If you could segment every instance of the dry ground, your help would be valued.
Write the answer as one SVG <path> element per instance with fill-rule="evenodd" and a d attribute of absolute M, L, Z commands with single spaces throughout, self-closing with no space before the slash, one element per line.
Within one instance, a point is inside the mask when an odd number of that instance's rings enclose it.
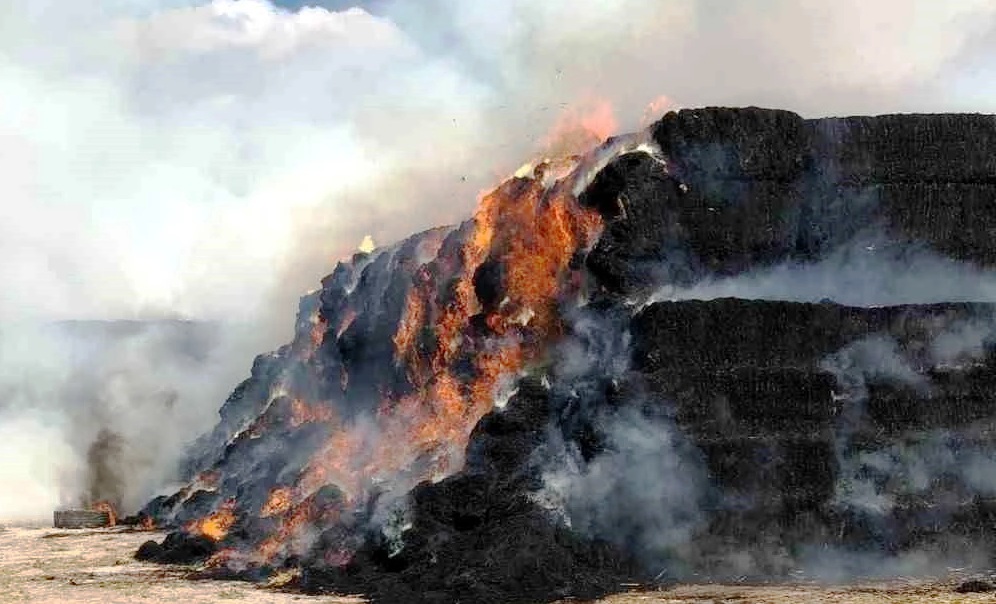
<path fill-rule="evenodd" d="M 201 604 L 239 601 L 270 604 L 298 603 L 339 604 L 360 602 L 351 598 L 311 597 L 284 593 L 241 582 L 199 581 L 184 578 L 194 569 L 179 567 L 169 567 L 137 562 L 132 556 L 140 544 L 149 539 L 161 540 L 165 534 L 118 529 L 82 530 L 62 530 L 38 528 L 9 527 L 0 529 L 0 604 L 9 602 L 102 604 L 163 603 Z"/>
<path fill-rule="evenodd" d="M 118 529 L 68 531 L 42 528 L 0 527 L 0 602 L 66 602 L 103 604 L 179 602 L 190 604 L 245 601 L 272 604 L 295 603 L 299 604 L 354 603 L 356 599 L 296 595 L 245 583 L 192 580 L 186 577 L 195 569 L 157 566 L 134 561 L 132 554 L 142 542 L 151 538 L 162 539 L 162 533 L 138 532 Z M 996 602 L 995 594 L 958 594 L 952 590 L 963 578 L 952 577 L 942 582 L 908 579 L 849 586 L 789 585 L 767 586 L 719 585 L 683 585 L 659 592 L 622 594 L 606 598 L 601 604 L 761 603 L 778 604 L 817 602 L 860 604 L 877 602 L 900 603 Z"/>

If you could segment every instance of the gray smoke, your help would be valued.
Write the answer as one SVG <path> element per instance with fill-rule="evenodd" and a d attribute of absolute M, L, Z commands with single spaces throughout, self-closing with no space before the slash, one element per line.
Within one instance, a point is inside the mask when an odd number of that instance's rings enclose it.
<path fill-rule="evenodd" d="M 700 453 L 693 447 L 668 414 L 665 402 L 647 400 L 638 390 L 622 398 L 615 409 L 604 401 L 606 387 L 623 388 L 629 379 L 630 336 L 615 318 L 599 318 L 584 311 L 573 322 L 572 337 L 559 346 L 550 381 L 553 396 L 564 408 L 560 421 L 568 426 L 574 421 L 587 423 L 599 436 L 601 450 L 591 458 L 585 455 L 578 443 L 556 428 L 550 431 L 547 442 L 536 457 L 543 471 L 543 486 L 534 499 L 567 525 L 582 534 L 614 543 L 639 557 L 649 568 L 657 567 L 673 573 L 673 565 L 705 518 L 703 506 L 709 485 Z"/>
<path fill-rule="evenodd" d="M 689 287 L 666 286 L 656 291 L 651 300 L 715 299 L 724 297 L 805 302 L 817 302 L 827 299 L 843 305 L 866 307 L 906 304 L 926 304 L 940 302 L 996 302 L 996 272 L 945 257 L 922 245 L 892 242 L 880 234 L 867 234 L 837 248 L 817 262 L 785 262 L 769 268 L 756 269 L 740 275 L 724 278 L 707 278 Z"/>
<path fill-rule="evenodd" d="M 854 439 L 866 418 L 870 388 L 883 385 L 929 399 L 936 391 L 930 372 L 970 369 L 984 360 L 996 343 L 996 318 L 979 311 L 972 316 L 935 329 L 924 342 L 913 347 L 888 334 L 874 334 L 852 343 L 823 360 L 820 367 L 837 379 L 835 397 L 841 407 L 833 435 L 839 470 L 833 503 L 839 509 L 862 519 L 885 545 L 901 540 L 890 514 L 913 502 L 932 501 L 929 518 L 922 511 L 918 520 L 943 526 L 959 506 L 975 496 L 993 496 L 996 457 L 987 442 L 972 442 L 945 430 L 926 430 L 882 440 L 880 444 Z M 689 286 L 664 285 L 648 301 L 735 298 L 816 302 L 827 300 L 860 307 L 947 302 L 996 302 L 996 272 L 947 258 L 921 245 L 890 241 L 882 234 L 866 233 L 813 262 L 789 261 L 726 278 L 706 278 Z M 709 489 L 695 451 L 670 442 L 680 432 L 672 425 L 638 419 L 636 431 L 626 415 L 621 428 L 606 422 L 605 431 L 631 439 L 624 449 L 587 463 L 575 462 L 548 474 L 548 489 L 559 495 L 571 523 L 594 535 L 609 538 L 614 522 L 619 538 L 640 537 L 628 544 L 645 556 L 657 544 L 692 561 L 700 554 L 694 540 L 702 518 L 680 506 L 675 509 L 660 506 L 677 498 L 702 504 Z M 709 554 L 727 576 L 782 576 L 786 573 L 826 580 L 897 576 L 904 573 L 942 574 L 952 565 L 977 566 L 987 560 L 983 550 L 953 538 L 899 554 L 857 551 L 817 544 L 790 552 L 779 544 L 759 543 L 747 550 Z M 648 450 L 645 436 L 655 430 L 659 449 Z M 647 479 L 655 470 L 666 486 Z"/>
<path fill-rule="evenodd" d="M 708 484 L 697 452 L 687 441 L 672 421 L 660 418 L 649 419 L 638 412 L 627 410 L 617 415 L 600 417 L 596 423 L 605 440 L 606 450 L 586 463 L 576 448 L 566 447 L 557 463 L 548 468 L 544 475 L 545 489 L 539 498 L 545 506 L 558 511 L 569 526 L 583 534 L 612 542 L 637 555 L 650 566 L 655 564 L 662 568 L 679 555 L 705 518 L 702 506 Z"/>
<path fill-rule="evenodd" d="M 85 505 L 107 499 L 131 513 L 177 477 L 177 465 L 187 445 L 216 422 L 217 400 L 223 400 L 229 386 L 241 376 L 239 342 L 226 339 L 232 332 L 207 323 L 169 322 L 82 322 L 38 325 L 30 322 L 0 325 L 0 453 L 5 461 L 0 470 L 0 518 L 5 522 L 33 522 L 49 519 L 54 508 Z"/>
<path fill-rule="evenodd" d="M 900 501 L 930 494 L 937 496 L 938 485 L 944 485 L 944 498 L 996 495 L 996 455 L 986 443 L 971 442 L 945 430 L 935 429 L 910 433 L 882 446 L 855 446 L 852 438 L 866 411 L 870 385 L 885 383 L 916 390 L 920 396 L 930 397 L 932 388 L 928 370 L 962 368 L 980 360 L 996 340 L 996 322 L 978 318 L 959 322 L 932 336 L 927 344 L 928 355 L 918 360 L 921 367 L 915 368 L 917 361 L 893 339 L 875 335 L 853 343 L 824 360 L 821 367 L 835 376 L 843 409 L 838 422 L 836 448 L 840 468 L 835 497 L 836 504 L 880 523 L 896 508 Z"/>
<path fill-rule="evenodd" d="M 179 313 L 200 318 L 263 318 L 269 344 L 286 341 L 296 299 L 368 233 L 381 243 L 468 216 L 479 192 L 543 149 L 547 132 L 566 111 L 613 105 L 620 131 L 637 128 L 650 102 L 665 96 L 645 117 L 656 118 L 667 108 L 716 104 L 774 106 L 817 115 L 937 110 L 994 110 L 986 66 L 995 9 L 982 0 L 940 5 L 926 0 L 766 2 L 764 10 L 745 0 L 616 1 L 600 3 L 506 1 L 487 5 L 457 0 L 338 2 L 287 9 L 263 0 L 143 0 L 109 3 L 4 0 L 0 41 L 0 84 L 9 93 L 0 112 L 7 169 L 0 191 L 7 202 L 0 211 L 0 276 L 9 286 L 0 317 L 126 317 Z"/>

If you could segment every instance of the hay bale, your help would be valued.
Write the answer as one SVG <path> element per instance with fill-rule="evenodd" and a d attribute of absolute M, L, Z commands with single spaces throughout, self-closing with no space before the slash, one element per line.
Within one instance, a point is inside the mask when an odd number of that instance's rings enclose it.
<path fill-rule="evenodd" d="M 102 528 L 110 525 L 110 515 L 105 511 L 83 510 L 58 510 L 54 512 L 54 527 L 68 529 L 95 528 Z"/>

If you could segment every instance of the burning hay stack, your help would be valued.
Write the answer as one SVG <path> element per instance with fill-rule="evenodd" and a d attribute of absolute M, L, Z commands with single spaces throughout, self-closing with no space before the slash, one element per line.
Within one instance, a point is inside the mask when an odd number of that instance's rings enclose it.
<path fill-rule="evenodd" d="M 220 571 L 257 579 L 289 567 L 305 590 L 356 591 L 383 601 L 530 601 L 605 593 L 625 582 L 700 576 L 781 576 L 794 572 L 921 552 L 946 560 L 968 552 L 988 558 L 996 457 L 992 452 L 994 310 L 988 270 L 995 261 L 996 119 L 985 115 L 916 115 L 807 120 L 785 111 L 716 108 L 670 113 L 643 133 L 608 140 L 585 155 L 528 166 L 484 197 L 473 219 L 457 227 L 432 230 L 341 263 L 301 305 L 294 342 L 256 359 L 251 373 L 222 406 L 219 423 L 190 455 L 186 488 L 148 503 L 145 513 L 177 531 L 162 544 L 143 545 L 142 557 L 164 561 L 204 560 Z M 838 300 L 826 299 L 826 283 L 844 281 Z"/>

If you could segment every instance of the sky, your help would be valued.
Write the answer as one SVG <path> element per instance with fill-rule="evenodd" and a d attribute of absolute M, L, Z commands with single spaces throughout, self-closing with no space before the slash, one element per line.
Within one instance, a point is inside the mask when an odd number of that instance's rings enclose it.
<path fill-rule="evenodd" d="M 127 0 L 0 0 L 0 268 L 0 321 L 28 319 L 185 317 L 257 322 L 271 330 L 274 343 L 288 339 L 297 300 L 367 236 L 386 244 L 417 230 L 469 217 L 478 194 L 539 152 L 544 135 L 561 113 L 609 101 L 623 130 L 639 127 L 648 103 L 664 96 L 666 108 L 712 105 L 756 105 L 792 109 L 806 116 L 923 111 L 996 112 L 996 4 L 988 0 L 935 1 L 931 0 L 607 0 L 601 1 L 325 0 L 317 6 L 297 0 Z"/>

